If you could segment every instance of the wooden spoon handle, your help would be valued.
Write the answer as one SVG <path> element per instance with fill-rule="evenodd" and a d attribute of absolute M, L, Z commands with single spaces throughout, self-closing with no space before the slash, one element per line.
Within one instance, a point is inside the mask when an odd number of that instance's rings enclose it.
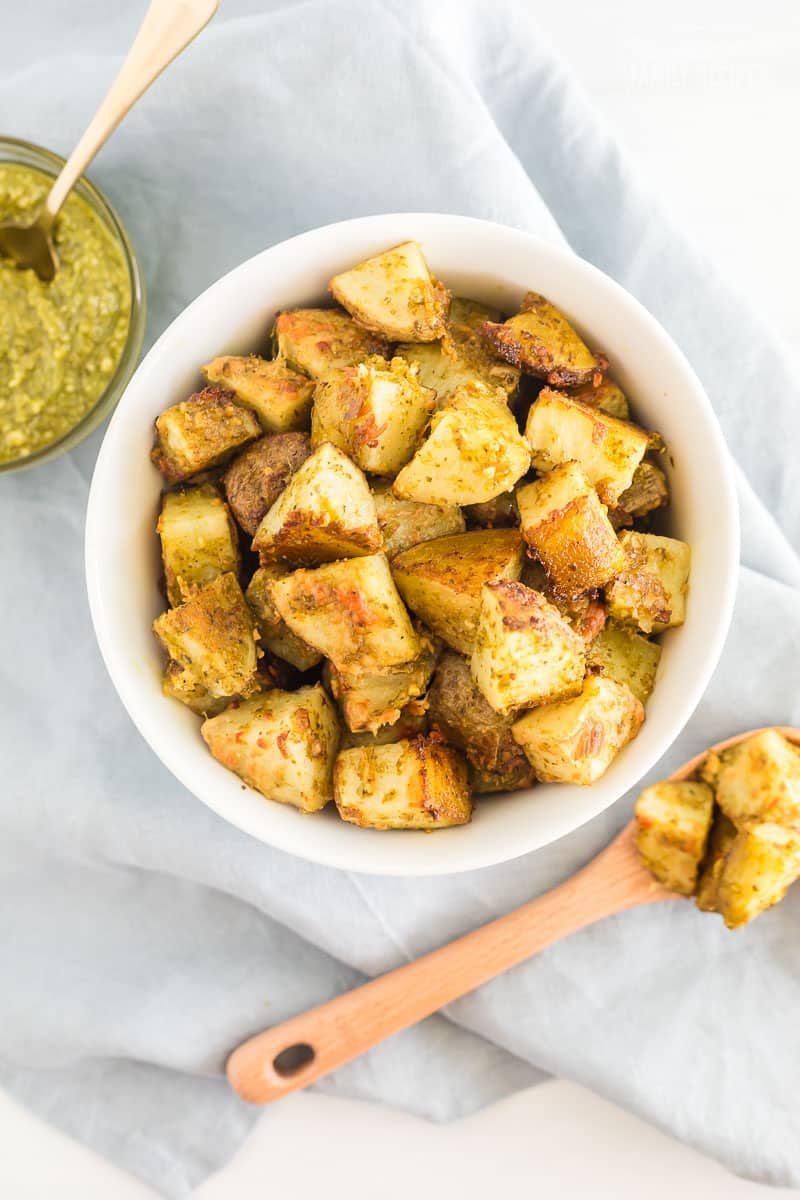
<path fill-rule="evenodd" d="M 172 60 L 186 47 L 211 19 L 217 9 L 219 0 L 151 0 L 131 49 L 110 89 L 63 168 L 46 199 L 39 221 L 42 226 L 49 229 L 69 192 L 99 150 L 130 109 Z"/>
<path fill-rule="evenodd" d="M 597 857 L 580 872 L 546 894 L 428 954 L 250 1039 L 233 1052 L 227 1064 L 228 1079 L 238 1094 L 251 1103 L 268 1103 L 311 1084 L 391 1035 L 415 1023 L 558 940 L 606 916 L 643 903 L 677 897 L 657 885 L 641 866 L 635 849 L 632 823 Z"/>

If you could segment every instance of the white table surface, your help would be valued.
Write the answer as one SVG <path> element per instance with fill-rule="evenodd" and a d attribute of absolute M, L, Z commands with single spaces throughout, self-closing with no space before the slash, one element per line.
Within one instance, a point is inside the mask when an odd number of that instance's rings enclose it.
<path fill-rule="evenodd" d="M 796 303 L 800 174 L 795 143 L 799 96 L 800 4 L 788 0 L 673 0 L 666 6 L 632 0 L 523 0 L 537 12 L 544 33 L 569 63 L 638 166 L 688 231 L 769 317 L 786 340 L 800 351 L 800 310 Z M 298 1200 L 324 1195 L 359 1200 L 458 1194 L 461 1200 L 481 1200 L 500 1183 L 503 1196 L 559 1200 L 588 1196 L 626 1200 L 672 1200 L 677 1193 L 712 1200 L 759 1200 L 772 1190 L 731 1178 L 723 1169 L 571 1083 L 555 1081 L 517 1095 L 465 1121 L 441 1128 L 382 1108 L 309 1095 L 295 1096 L 263 1114 L 255 1132 L 231 1165 L 197 1191 L 198 1200 L 255 1200 L 268 1194 Z M 15 1200 L 152 1200 L 155 1193 L 53 1130 L 0 1093 L 0 1196 Z"/>

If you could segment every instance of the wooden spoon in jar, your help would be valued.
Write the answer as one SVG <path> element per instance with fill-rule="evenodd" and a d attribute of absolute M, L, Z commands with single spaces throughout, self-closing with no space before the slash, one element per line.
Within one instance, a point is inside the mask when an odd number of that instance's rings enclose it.
<path fill-rule="evenodd" d="M 634 820 L 596 858 L 569 879 L 538 898 L 428 954 L 247 1040 L 232 1053 L 226 1066 L 229 1083 L 243 1099 L 256 1104 L 272 1102 L 315 1082 L 390 1036 L 414 1024 L 553 943 L 609 915 L 656 901 L 684 899 L 659 885 L 642 864 L 634 843 Z M 688 761 L 669 778 L 677 781 L 691 777 L 711 752 L 719 752 L 764 731 L 758 728 L 729 738 Z M 800 745 L 800 728 L 774 727 L 787 739 Z"/>
<path fill-rule="evenodd" d="M 52 186 L 36 219 L 30 224 L 11 222 L 0 224 L 0 255 L 13 259 L 18 269 L 33 269 L 45 283 L 55 278 L 60 263 L 52 233 L 56 218 L 65 200 L 79 178 L 126 114 L 161 73 L 208 23 L 218 8 L 219 0 L 152 0 L 130 51 L 108 93 Z"/>

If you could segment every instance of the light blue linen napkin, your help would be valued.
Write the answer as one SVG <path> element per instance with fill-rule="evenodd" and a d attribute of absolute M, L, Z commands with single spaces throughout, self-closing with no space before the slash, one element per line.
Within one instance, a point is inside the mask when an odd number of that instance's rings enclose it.
<path fill-rule="evenodd" d="M 83 584 L 81 529 L 97 438 L 52 466 L 2 481 L 3 729 L 0 840 L 0 1080 L 35 1110 L 173 1197 L 183 1196 L 230 1155 L 254 1120 L 221 1079 L 225 1055 L 243 1037 L 406 960 L 550 887 L 592 856 L 630 815 L 632 796 L 566 840 L 513 864 L 440 880 L 361 877 L 298 862 L 231 829 L 179 787 L 142 743 L 110 686 L 92 636 Z M 797 374 L 758 318 L 658 210 L 532 24 L 523 3 L 405 0 L 277 3 L 225 1 L 221 15 L 134 111 L 98 160 L 93 174 L 119 208 L 141 253 L 150 289 L 150 340 L 201 288 L 246 257 L 289 235 L 328 221 L 377 211 L 440 210 L 486 217 L 567 242 L 634 292 L 669 329 L 703 378 L 738 463 L 744 539 L 738 603 L 723 660 L 697 713 L 653 777 L 730 731 L 772 722 L 800 724 L 800 503 L 795 452 L 800 432 Z M 578 1080 L 750 1177 L 800 1185 L 797 1087 L 800 893 L 736 936 L 689 905 L 664 905 L 611 919 L 550 950 L 322 1082 L 320 1090 L 399 1105 L 438 1120 L 459 1116 L 552 1073 Z M 66 152 L 110 79 L 144 6 L 41 0 L 8 16 L 16 36 L 0 39 L 0 118 L 9 131 Z M 18 46 L 35 46 L 37 58 L 21 61 Z"/>

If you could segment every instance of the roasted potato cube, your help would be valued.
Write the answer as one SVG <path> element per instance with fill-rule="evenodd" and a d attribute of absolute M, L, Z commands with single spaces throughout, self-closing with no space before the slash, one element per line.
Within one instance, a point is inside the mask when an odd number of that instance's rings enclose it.
<path fill-rule="evenodd" d="M 654 784 L 644 789 L 637 800 L 635 808 L 637 822 L 636 845 L 645 865 L 658 882 L 668 889 L 687 896 L 693 894 L 697 881 L 699 868 L 704 856 L 712 822 L 714 803 L 713 790 L 705 782 L 688 781 L 667 781 Z"/>
<path fill-rule="evenodd" d="M 254 443 L 231 463 L 222 479 L 229 504 L 241 528 L 252 537 L 256 532 L 261 521 L 283 491 L 293 475 L 312 453 L 307 433 L 290 432 L 265 437 Z"/>
<path fill-rule="evenodd" d="M 616 382 L 606 375 L 595 374 L 588 382 L 576 387 L 569 389 L 569 394 L 575 399 L 619 419 L 626 421 L 630 421 L 630 407 L 625 394 Z"/>
<path fill-rule="evenodd" d="M 526 443 L 517 430 L 516 422 L 501 394 L 475 383 L 461 386 L 432 418 L 429 436 L 394 481 L 394 493 L 399 497 L 439 505 L 480 503 L 510 490 L 530 466 L 530 454 Z"/>
<path fill-rule="evenodd" d="M 261 644 L 273 654 L 297 668 L 301 672 L 308 671 L 321 661 L 322 655 L 294 634 L 276 610 L 272 596 L 272 585 L 278 580 L 287 577 L 291 572 L 283 564 L 271 564 L 256 570 L 245 592 L 246 599 L 255 616 L 260 635 Z"/>
<path fill-rule="evenodd" d="M 420 385 L 416 372 L 404 359 L 395 357 L 389 364 L 382 358 L 372 358 L 357 365 L 328 372 L 315 386 L 311 439 L 314 447 L 330 441 L 348 454 L 362 470 L 378 475 L 395 475 L 411 458 L 434 407 L 434 392 Z"/>
<path fill-rule="evenodd" d="M 532 764 L 540 781 L 591 785 L 603 775 L 621 749 L 636 736 L 644 718 L 644 708 L 627 686 L 604 676 L 590 676 L 585 681 L 582 693 L 578 697 L 533 709 L 515 722 L 511 730 Z"/>
<path fill-rule="evenodd" d="M 169 483 L 181 482 L 200 472 L 222 463 L 242 447 L 261 435 L 261 426 L 253 413 L 235 402 L 234 392 L 217 387 L 208 387 L 166 410 L 155 420 L 156 440 L 150 458 Z"/>
<path fill-rule="evenodd" d="M 495 528 L 512 528 L 520 524 L 520 518 L 515 491 L 505 492 L 486 502 L 465 506 L 464 513 L 466 519 L 471 527 L 494 529 Z"/>
<path fill-rule="evenodd" d="M 669 503 L 669 492 L 665 474 L 661 467 L 645 458 L 636 468 L 631 486 L 618 498 L 618 509 L 633 519 L 641 518 Z"/>
<path fill-rule="evenodd" d="M 571 461 L 555 467 L 537 480 L 518 489 L 517 499 L 523 536 L 543 565 L 555 588 L 564 595 L 575 595 L 604 585 L 623 569 L 626 560 L 605 508 L 577 462 Z"/>
<path fill-rule="evenodd" d="M 501 716 L 489 704 L 474 683 L 468 660 L 449 650 L 441 657 L 428 696 L 428 714 L 432 726 L 440 731 L 449 742 L 461 750 L 474 768 L 509 782 L 491 790 L 505 790 L 517 786 L 529 786 L 524 782 L 513 785 L 510 781 L 529 778 L 530 766 L 522 750 L 511 734 L 511 719 Z"/>
<path fill-rule="evenodd" d="M 277 559 L 294 562 L 315 563 L 331 561 L 349 556 L 366 555 L 380 549 L 382 543 L 373 499 L 364 475 L 342 451 L 329 443 L 323 443 L 300 467 L 259 525 L 252 544 L 264 564 Z"/>
<path fill-rule="evenodd" d="M 717 801 L 722 811 L 739 827 L 754 821 L 772 822 L 800 832 L 800 752 L 775 730 L 769 729 L 721 753 L 715 781 Z"/>
<path fill-rule="evenodd" d="M 257 417 L 263 430 L 268 433 L 280 433 L 308 429 L 314 386 L 307 377 L 294 371 L 281 358 L 270 361 L 254 355 L 241 357 L 233 356 L 218 357 L 202 368 L 208 381 L 231 390 L 240 404 L 252 410 Z"/>
<path fill-rule="evenodd" d="M 409 241 L 384 252 L 333 278 L 330 283 L 330 290 L 336 300 L 363 326 L 392 340 L 422 342 L 432 341 L 444 336 L 450 296 L 443 285 L 431 275 L 418 242 Z"/>
<path fill-rule="evenodd" d="M 485 584 L 482 590 L 478 625 L 470 669 L 476 685 L 493 709 L 502 715 L 510 715 L 520 708 L 545 704 L 577 694 L 581 691 L 585 670 L 585 644 L 555 608 L 540 594 L 515 581 L 499 581 Z"/>
<path fill-rule="evenodd" d="M 472 810 L 466 764 L 457 751 L 437 738 L 422 736 L 386 745 L 350 748 L 339 753 L 334 770 L 334 795 L 340 816 L 351 824 L 377 829 L 433 829 L 469 823 Z"/>
<path fill-rule="evenodd" d="M 257 655 L 253 618 L 235 575 L 226 572 L 196 590 L 191 599 L 159 616 L 153 623 L 153 631 L 170 659 L 165 672 L 164 691 L 197 711 L 209 711 L 210 701 L 250 695 L 259 688 L 256 677 Z"/>
<path fill-rule="evenodd" d="M 615 419 L 564 394 L 545 388 L 529 410 L 525 434 L 532 451 L 531 460 L 536 470 L 547 471 L 567 461 L 577 461 L 605 505 L 615 505 L 620 495 L 631 486 L 635 470 L 648 448 L 649 440 L 647 432 L 633 424 Z"/>
<path fill-rule="evenodd" d="M 454 649 L 465 655 L 472 652 L 477 627 L 481 588 L 484 583 L 499 579 L 518 579 L 522 568 L 524 544 L 519 530 L 481 530 L 424 542 L 394 557 L 391 565 L 394 578 L 405 602 L 428 627 Z"/>
<path fill-rule="evenodd" d="M 648 640 L 633 630 L 607 623 L 587 649 L 587 665 L 622 684 L 626 684 L 643 705 L 654 689 L 656 674 L 662 651 L 659 644 Z"/>
<path fill-rule="evenodd" d="M 290 692 L 271 690 L 229 707 L 222 713 L 205 721 L 201 731 L 213 757 L 270 800 L 291 805 L 305 812 L 315 812 L 323 808 L 333 796 L 332 774 L 339 743 L 339 728 L 334 706 L 320 684 Z"/>
<path fill-rule="evenodd" d="M 375 671 L 409 663 L 420 655 L 423 647 L 396 589 L 385 555 L 378 555 L 343 560 L 312 570 L 300 570 L 272 584 L 272 596 L 277 611 L 294 633 L 329 659 L 339 671 Z"/>
<path fill-rule="evenodd" d="M 746 924 L 783 898 L 791 884 L 800 876 L 800 839 L 798 832 L 771 822 L 763 822 L 739 831 L 725 859 L 719 879 L 716 904 L 728 928 L 734 929 Z"/>
<path fill-rule="evenodd" d="M 238 573 L 240 561 L 236 529 L 227 506 L 214 486 L 208 484 L 164 494 L 157 529 L 160 536 L 168 602 L 173 608 L 189 598 L 193 589 L 227 572 Z"/>
<path fill-rule="evenodd" d="M 576 385 L 589 381 L 603 364 L 586 346 L 561 312 L 543 297 L 530 291 L 524 299 L 519 312 L 502 324 L 487 322 L 482 327 L 483 334 L 500 355 L 515 366 L 556 386 Z"/>
<path fill-rule="evenodd" d="M 476 302 L 453 297 L 450 308 L 446 336 L 439 342 L 421 343 L 400 343 L 395 352 L 418 367 L 420 383 L 435 390 L 437 403 L 440 407 L 454 390 L 465 383 L 477 382 L 494 389 L 501 389 L 509 401 L 518 391 L 520 371 L 498 357 L 478 330 L 487 321 L 501 320 L 500 313 Z"/>
<path fill-rule="evenodd" d="M 645 633 L 660 632 L 667 628 L 682 625 L 685 619 L 691 551 L 687 544 L 676 539 L 625 530 L 618 537 L 626 558 L 626 564 L 617 576 L 604 590 L 609 616 L 624 624 L 636 625 Z"/>
<path fill-rule="evenodd" d="M 354 365 L 372 355 L 389 356 L 390 347 L 386 339 L 359 326 L 345 312 L 337 308 L 322 309 L 300 308 L 279 313 L 275 322 L 273 337 L 277 354 L 293 368 L 316 380 L 328 371 Z"/>
<path fill-rule="evenodd" d="M 465 532 L 465 522 L 461 509 L 456 506 L 441 507 L 408 500 L 401 500 L 394 496 L 391 483 L 383 481 L 372 488 L 379 527 L 383 538 L 384 551 L 390 560 L 396 555 L 424 541 Z"/>
<path fill-rule="evenodd" d="M 714 818 L 705 859 L 702 865 L 696 889 L 695 900 L 697 907 L 703 911 L 717 911 L 719 883 L 725 861 L 738 833 L 735 825 L 722 813 L 717 809 Z"/>
<path fill-rule="evenodd" d="M 337 700 L 346 725 L 352 732 L 373 731 L 385 725 L 391 725 L 400 719 L 401 711 L 408 703 L 424 694 L 437 661 L 438 648 L 432 639 L 420 634 L 420 653 L 407 663 L 377 669 L 363 669 L 356 666 L 340 671 L 331 665 L 330 676 L 330 689 Z"/>
<path fill-rule="evenodd" d="M 367 747 L 391 744 L 427 733 L 429 728 L 428 716 L 423 704 L 413 701 L 402 712 L 397 721 L 391 725 L 384 725 L 373 731 L 354 732 L 345 727 L 342 731 L 341 746 L 342 750 L 354 747 Z"/>

